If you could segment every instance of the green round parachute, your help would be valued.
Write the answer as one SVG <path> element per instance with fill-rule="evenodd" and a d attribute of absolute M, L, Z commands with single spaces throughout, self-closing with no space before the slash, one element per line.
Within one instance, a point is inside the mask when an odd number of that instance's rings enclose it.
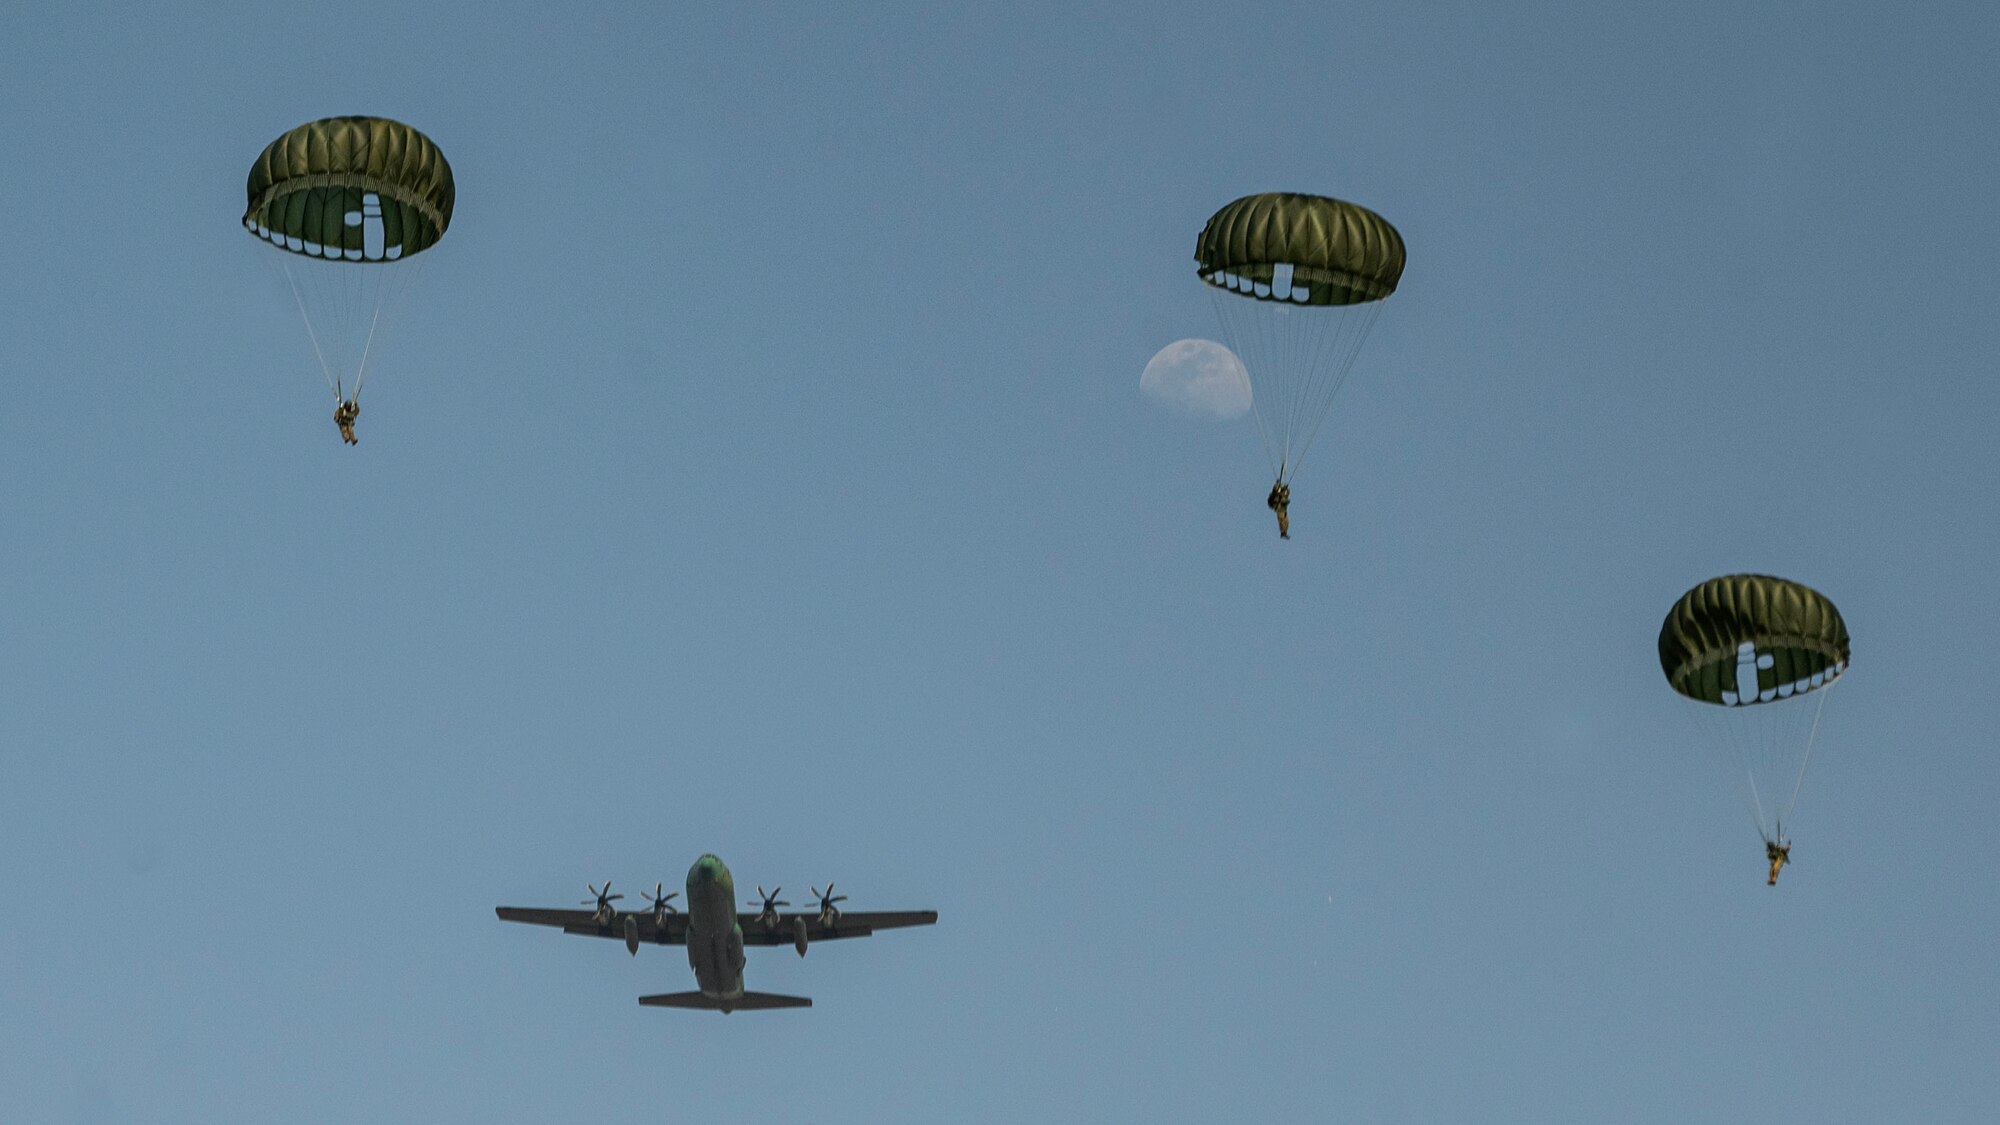
<path fill-rule="evenodd" d="M 1850 640 L 1840 613 L 1829 600 L 1809 587 L 1779 578 L 1757 575 L 1732 575 L 1701 583 L 1682 597 L 1665 618 L 1658 641 L 1661 664 L 1670 685 L 1682 695 L 1708 703 L 1731 706 L 1770 702 L 1819 689 L 1838 677 L 1849 662 Z"/>
<path fill-rule="evenodd" d="M 449 164 L 429 137 L 400 122 L 376 117 L 350 116 L 323 119 L 292 129 L 267 146 L 253 164 L 248 179 L 244 227 L 282 249 L 314 257 L 374 262 L 397 260 L 431 247 L 448 228 L 456 192 Z"/>
<path fill-rule="evenodd" d="M 1200 278 L 1212 286 L 1259 301 L 1280 301 L 1312 306 L 1349 305 L 1379 300 L 1394 292 L 1405 266 L 1405 248 L 1400 234 L 1383 217 L 1358 205 L 1326 197 L 1295 193 L 1265 193 L 1237 199 L 1214 214 L 1201 232 L 1195 254 Z"/>
<path fill-rule="evenodd" d="M 1829 688 L 1848 668 L 1851 642 L 1839 610 L 1823 594 L 1801 584 L 1770 576 L 1741 574 L 1715 578 L 1690 589 L 1668 612 L 1657 641 L 1662 671 L 1674 691 L 1703 705 L 1691 709 L 1705 741 L 1726 748 L 1738 768 L 1746 801 L 1766 842 L 1782 843 L 1811 757 Z"/>
<path fill-rule="evenodd" d="M 1385 219 L 1364 207 L 1328 197 L 1295 193 L 1264 193 L 1238 199 L 1213 214 L 1199 235 L 1195 253 L 1198 277 L 1208 285 L 1228 345 L 1244 363 L 1252 384 L 1252 400 L 1268 457 L 1279 482 L 1286 482 L 1316 435 L 1385 298 L 1395 291 L 1405 267 L 1405 248 L 1400 234 Z"/>
<path fill-rule="evenodd" d="M 328 385 L 337 401 L 357 402 L 383 326 L 423 263 L 410 260 L 436 243 L 450 226 L 456 189 L 448 162 L 431 139 L 407 125 L 375 116 L 330 117 L 293 128 L 265 147 L 249 170 L 243 227 L 281 253 L 268 258 L 284 276 Z"/>

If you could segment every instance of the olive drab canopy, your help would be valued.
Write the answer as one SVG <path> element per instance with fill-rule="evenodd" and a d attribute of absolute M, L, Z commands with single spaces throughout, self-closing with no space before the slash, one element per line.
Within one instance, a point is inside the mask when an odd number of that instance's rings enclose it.
<path fill-rule="evenodd" d="M 265 147 L 249 169 L 244 227 L 281 253 L 263 255 L 284 277 L 330 391 L 339 402 L 357 402 L 384 325 L 426 259 L 410 260 L 439 241 L 449 226 L 455 201 L 455 185 L 449 164 L 431 139 L 407 125 L 375 116 L 328 117 L 290 130 Z"/>
<path fill-rule="evenodd" d="M 1848 668 L 1851 646 L 1845 623 L 1833 603 L 1812 588 L 1780 578 L 1742 574 L 1713 578 L 1690 589 L 1668 612 L 1658 638 L 1658 655 L 1668 685 L 1693 703 L 1685 707 L 1701 740 L 1724 754 L 1733 766 L 1745 804 L 1766 843 L 1783 844 L 1812 754 L 1829 689 Z"/>
<path fill-rule="evenodd" d="M 1405 266 L 1405 248 L 1400 234 L 1385 219 L 1368 209 L 1336 199 L 1296 193 L 1266 193 L 1239 198 L 1214 214 L 1201 232 L 1195 253 L 1200 277 L 1209 284 L 1254 299 L 1320 306 L 1354 304 L 1382 299 L 1394 291 Z"/>
<path fill-rule="evenodd" d="M 1396 290 L 1405 266 L 1405 247 L 1400 233 L 1377 213 L 1351 203 L 1312 194 L 1264 193 L 1241 198 L 1216 211 L 1199 234 L 1195 250 L 1198 277 L 1208 286 L 1226 340 L 1248 371 L 1260 434 L 1277 481 L 1287 482 L 1316 435 L 1385 298 Z"/>
<path fill-rule="evenodd" d="M 1667 614 L 1658 641 L 1662 669 L 1675 692 L 1708 703 L 1733 706 L 1767 702 L 1814 690 L 1837 678 L 1849 662 L 1850 640 L 1837 608 L 1816 590 L 1784 579 L 1758 575 L 1734 575 L 1709 580 L 1688 591 Z M 1755 672 L 1755 692 L 1750 690 L 1751 663 Z"/>
<path fill-rule="evenodd" d="M 420 132 L 402 123 L 377 117 L 351 116 L 322 119 L 293 129 L 266 146 L 253 165 L 248 176 L 245 227 L 274 244 L 303 255 L 353 261 L 391 261 L 420 252 L 438 241 L 449 225 L 455 194 L 451 169 L 436 145 Z"/>

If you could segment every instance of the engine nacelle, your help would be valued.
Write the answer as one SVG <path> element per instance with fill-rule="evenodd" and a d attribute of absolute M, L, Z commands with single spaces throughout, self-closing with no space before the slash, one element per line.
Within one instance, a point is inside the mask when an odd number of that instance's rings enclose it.
<path fill-rule="evenodd" d="M 793 924 L 793 944 L 798 955 L 802 958 L 806 955 L 808 943 L 808 929 L 806 921 L 803 917 L 796 917 Z"/>

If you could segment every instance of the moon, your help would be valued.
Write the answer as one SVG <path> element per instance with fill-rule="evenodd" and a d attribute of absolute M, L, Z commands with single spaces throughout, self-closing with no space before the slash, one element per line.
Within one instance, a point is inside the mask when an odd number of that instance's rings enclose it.
<path fill-rule="evenodd" d="M 1150 359 L 1140 377 L 1141 392 L 1181 412 L 1229 420 L 1244 415 L 1252 406 L 1252 391 L 1246 370 L 1236 355 L 1223 345 L 1207 340 L 1189 337 L 1166 345 Z"/>

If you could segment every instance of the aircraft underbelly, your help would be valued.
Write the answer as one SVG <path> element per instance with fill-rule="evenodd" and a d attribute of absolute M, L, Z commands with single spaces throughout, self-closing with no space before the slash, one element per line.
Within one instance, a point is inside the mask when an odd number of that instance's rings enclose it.
<path fill-rule="evenodd" d="M 689 961 L 699 988 L 705 993 L 719 997 L 740 995 L 743 990 L 742 970 L 744 963 L 741 935 L 732 928 L 730 932 L 698 934 L 690 932 L 688 946 Z"/>

